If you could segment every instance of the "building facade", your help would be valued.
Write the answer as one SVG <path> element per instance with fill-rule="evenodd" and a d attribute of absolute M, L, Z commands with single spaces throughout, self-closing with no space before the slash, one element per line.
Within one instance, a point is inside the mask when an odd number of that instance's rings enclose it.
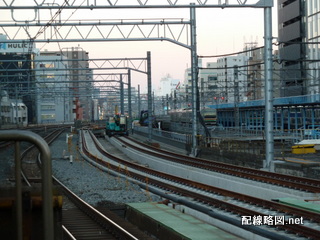
<path fill-rule="evenodd" d="M 177 88 L 178 84 L 180 84 L 180 80 L 178 79 L 173 79 L 168 73 L 168 75 L 162 78 L 161 77 L 160 84 L 159 93 L 157 93 L 157 95 L 162 96 L 171 95 L 173 91 Z"/>
<path fill-rule="evenodd" d="M 320 61 L 319 63 L 320 55 L 320 43 L 319 45 L 320 39 L 320 4 L 318 0 L 306 0 L 306 22 L 307 32 L 306 36 L 308 44 L 307 45 L 307 54 L 308 58 L 307 71 L 306 69 L 307 75 L 307 94 L 320 94 Z"/>
<path fill-rule="evenodd" d="M 216 100 L 219 95 L 218 76 L 217 67 L 217 63 L 215 62 L 210 62 L 206 63 L 206 68 L 200 68 L 199 73 L 198 84 L 199 92 L 200 104 L 200 108 L 204 108 L 209 104 L 215 104 Z"/>
<path fill-rule="evenodd" d="M 70 81 L 71 93 L 73 97 L 74 110 L 75 116 L 75 120 L 81 120 L 90 121 L 92 118 L 92 96 L 94 92 L 93 77 L 92 71 L 89 67 L 89 53 L 85 51 L 79 47 L 68 48 L 62 49 L 61 54 L 67 58 L 68 60 L 69 77 Z"/>
<path fill-rule="evenodd" d="M 36 123 L 35 95 L 35 81 L 34 64 L 33 60 L 35 56 L 39 54 L 39 52 L 35 47 L 33 43 L 12 43 L 8 40 L 6 35 L 0 34 L 0 89 L 5 90 L 8 94 L 11 99 L 21 99 L 26 104 L 28 111 L 28 123 Z"/>
<path fill-rule="evenodd" d="M 320 34 L 320 5 L 318 0 L 308 0 L 304 1 L 298 0 L 278 0 L 278 8 L 279 41 L 280 42 L 279 51 L 280 60 L 282 63 L 281 78 L 283 91 L 281 92 L 281 96 L 293 96 L 319 93 L 319 62 L 318 60 L 320 55 L 319 52 L 320 48 L 319 44 Z"/>
<path fill-rule="evenodd" d="M 218 59 L 217 63 L 218 71 L 218 79 L 217 83 L 220 90 L 219 96 L 219 101 L 229 103 L 247 101 L 247 86 L 248 66 L 247 68 L 249 57 L 245 55 L 239 55 L 237 56 L 231 56 Z"/>
<path fill-rule="evenodd" d="M 55 53 L 49 52 L 41 52 L 41 54 L 35 58 L 36 82 L 36 95 L 37 123 L 44 124 L 42 123 L 70 122 L 74 120 L 74 115 L 72 106 L 72 98 L 70 92 L 70 83 L 68 77 L 68 64 L 65 57 Z"/>

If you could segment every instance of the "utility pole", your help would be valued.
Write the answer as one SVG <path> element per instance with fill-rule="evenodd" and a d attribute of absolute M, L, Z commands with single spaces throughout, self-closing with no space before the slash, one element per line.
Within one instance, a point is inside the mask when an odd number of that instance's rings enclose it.
<path fill-rule="evenodd" d="M 176 109 L 177 109 L 177 97 L 176 90 L 174 90 L 174 99 L 173 104 L 174 104 L 173 108 Z"/>
<path fill-rule="evenodd" d="M 198 100 L 198 90 L 197 86 L 198 82 L 198 61 L 197 52 L 196 31 L 196 13 L 195 4 L 191 2 L 190 7 L 190 11 L 191 33 L 191 61 L 192 65 L 191 69 L 192 81 L 192 148 L 191 155 L 195 157 L 196 156 L 198 151 L 197 146 L 198 123 L 198 119 L 197 116 L 199 111 L 197 102 Z"/>
<path fill-rule="evenodd" d="M 140 98 L 141 100 L 140 95 L 140 85 L 138 85 L 138 116 L 140 116 L 141 110 L 141 101 Z"/>
<path fill-rule="evenodd" d="M 169 96 L 170 95 L 166 94 L 166 115 L 170 114 L 169 113 Z"/>
<path fill-rule="evenodd" d="M 153 95 L 152 102 L 152 108 L 153 108 L 152 112 L 155 116 L 155 98 L 154 91 L 152 91 L 152 97 Z"/>
<path fill-rule="evenodd" d="M 149 120 L 148 127 L 148 139 L 151 143 L 152 137 L 152 122 L 153 124 L 152 117 L 153 119 L 152 112 L 152 94 L 151 77 L 151 53 L 149 50 L 147 53 L 147 76 L 148 82 L 147 80 L 148 90 L 148 122 Z"/>
<path fill-rule="evenodd" d="M 269 171 L 273 171 L 272 167 L 272 163 L 274 159 L 274 138 L 273 129 L 274 125 L 273 120 L 273 89 L 272 72 L 273 74 L 272 67 L 272 14 L 271 7 L 265 7 L 264 10 L 264 23 L 265 55 L 265 123 L 266 145 L 266 160 L 264 168 L 268 169 Z"/>
<path fill-rule="evenodd" d="M 132 126 L 132 106 L 131 101 L 132 103 L 131 96 L 131 71 L 129 68 L 128 73 L 128 109 L 129 123 L 130 129 Z"/>
<path fill-rule="evenodd" d="M 238 66 L 236 65 L 234 65 L 234 112 L 235 124 L 235 128 L 239 127 L 240 124 L 239 119 L 239 85 L 238 72 L 239 74 Z"/>
<path fill-rule="evenodd" d="M 120 74 L 120 112 L 122 116 L 124 113 L 124 87 L 122 74 Z"/>

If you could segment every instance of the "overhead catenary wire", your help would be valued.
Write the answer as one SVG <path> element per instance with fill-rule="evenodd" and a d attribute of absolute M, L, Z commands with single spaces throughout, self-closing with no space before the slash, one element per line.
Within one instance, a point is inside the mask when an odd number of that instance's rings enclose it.
<path fill-rule="evenodd" d="M 223 54 L 218 55 L 204 56 L 198 55 L 199 58 L 216 58 L 230 56 L 238 55 L 244 53 L 251 52 L 257 50 L 265 48 L 263 47 L 258 47 L 254 48 L 251 48 L 247 50 L 237 52 L 233 53 Z"/>
<path fill-rule="evenodd" d="M 65 23 L 69 21 L 69 20 L 76 12 L 86 1 L 87 0 L 85 0 L 77 7 L 79 8 L 76 8 L 64 22 L 60 27 L 59 29 L 53 28 L 55 29 L 54 33 L 50 39 L 52 39 L 53 36 L 57 36 L 57 33 L 62 26 L 66 24 Z M 59 49 L 61 54 L 63 55 L 63 52 L 59 42 L 57 42 Z M 45 47 L 47 43 L 46 43 L 39 49 L 41 50 Z M 68 1 L 65 1 L 65 3 L 63 7 L 67 6 L 65 5 L 68 4 L 69 6 Z M 57 12 L 52 18 L 53 19 L 54 19 L 58 16 L 56 16 Z M 59 12 L 60 15 L 62 10 L 61 8 L 60 8 L 58 12 Z M 49 26 L 48 24 L 45 26 Z M 51 21 L 50 19 L 49 23 Z"/>
<path fill-rule="evenodd" d="M 47 28 L 51 25 L 61 13 L 64 8 L 68 5 L 68 1 L 67 0 L 63 2 L 63 3 L 56 13 L 52 17 L 45 26 L 41 27 L 38 31 L 37 34 L 31 39 L 33 40 L 37 39 L 41 34 L 43 34 L 46 29 Z"/>

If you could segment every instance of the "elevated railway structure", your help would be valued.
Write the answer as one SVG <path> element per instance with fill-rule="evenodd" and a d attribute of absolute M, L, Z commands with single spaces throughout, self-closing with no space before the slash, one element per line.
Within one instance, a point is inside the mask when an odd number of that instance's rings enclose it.
<path fill-rule="evenodd" d="M 273 185 L 300 190 L 308 192 L 319 193 L 320 191 L 320 181 L 313 179 L 303 178 L 270 172 L 227 164 L 198 158 L 191 157 L 183 155 L 157 148 L 151 146 L 137 141 L 131 138 L 117 138 L 117 140 L 121 142 L 123 146 L 129 147 L 143 153 L 158 157 L 160 158 L 166 156 L 162 159 L 198 168 L 230 175 L 265 183 L 273 184 Z"/>
<path fill-rule="evenodd" d="M 64 239 L 114 239 L 118 239 L 139 240 L 137 239 L 151 240 L 151 238 L 137 229 L 134 225 L 130 224 L 106 209 L 100 211 L 84 201 L 71 190 L 56 178 L 54 176 L 54 183 L 58 184 L 62 190 L 66 199 L 68 202 L 68 207 L 63 207 L 62 214 L 62 234 Z"/>
<path fill-rule="evenodd" d="M 48 145 L 45 140 L 38 135 L 28 131 L 10 130 L 4 130 L 0 132 L 0 140 L 5 141 L 15 141 L 15 202 L 14 200 L 15 206 L 10 207 L 15 207 L 16 211 L 16 227 L 17 225 L 16 231 L 16 239 L 23 239 L 23 205 L 22 190 L 21 171 L 20 146 L 20 142 L 25 141 L 30 142 L 36 145 L 39 150 L 41 154 L 42 164 L 41 174 L 42 180 L 41 192 L 42 202 L 43 231 L 42 231 L 44 239 L 54 239 L 54 220 L 53 199 L 51 173 L 51 159 L 50 150 Z"/>
<path fill-rule="evenodd" d="M 295 133 L 298 138 L 316 139 L 320 137 L 320 132 L 318 131 L 320 124 L 320 94 L 315 94 L 313 95 L 307 95 L 290 97 L 278 98 L 273 99 L 273 121 L 274 130 L 278 132 L 284 132 Z M 254 101 L 240 102 L 236 105 L 233 103 L 226 103 L 211 105 L 209 107 L 217 110 L 217 114 L 218 124 L 226 128 L 229 127 L 235 127 L 250 130 L 265 130 L 265 100 L 252 100 Z M 237 108 L 239 112 L 238 117 L 240 119 L 235 119 L 235 108 Z M 236 126 L 236 122 L 238 122 L 239 126 Z"/>
<path fill-rule="evenodd" d="M 125 160 L 107 152 L 102 146 L 100 142 L 105 140 L 98 141 L 90 130 L 85 130 L 81 132 L 81 140 L 79 144 L 85 158 L 93 165 L 109 173 L 117 175 L 134 182 L 147 192 L 152 192 L 159 195 L 168 200 L 169 205 L 177 206 L 179 210 L 199 216 L 209 216 L 209 221 L 218 221 L 219 228 L 225 226 L 243 230 L 242 236 L 246 236 L 244 232 L 248 232 L 271 239 L 287 239 L 291 238 L 304 239 L 315 239 L 319 234 L 318 226 L 320 221 L 319 213 L 313 208 L 299 207 L 297 203 L 293 204 L 287 199 L 296 197 L 300 201 L 307 200 L 311 203 L 319 192 L 317 181 L 309 182 L 305 179 L 294 180 L 285 175 L 275 180 L 276 185 L 272 184 L 274 190 L 270 190 L 271 177 L 259 175 L 252 172 L 245 172 L 250 170 L 236 168 L 232 170 L 232 166 L 216 166 L 216 170 L 210 169 L 214 166 L 208 161 L 201 161 L 197 158 L 189 158 L 184 155 L 180 156 L 159 151 L 147 145 L 139 146 L 139 142 L 133 142 L 126 138 L 113 137 L 107 140 L 128 155 L 132 160 Z M 242 216 L 266 218 L 276 216 L 283 218 L 283 224 L 271 226 L 247 226 L 243 221 Z M 63 221 L 71 225 L 69 227 L 63 226 L 63 231 L 71 233 L 70 238 L 78 233 L 72 233 L 72 229 L 80 229 L 71 222 L 67 219 L 67 213 Z M 87 220 L 77 222 L 83 224 L 81 228 L 87 227 Z M 228 181 L 230 187 L 238 183 L 233 190 L 226 187 Z M 302 219 L 304 224 L 291 221 L 292 220 Z M 129 235 L 128 239 L 140 239 L 142 238 Z M 102 215 L 98 213 L 100 222 L 105 221 Z M 113 223 L 109 232 L 115 232 Z M 284 182 L 292 183 L 290 187 L 285 186 Z M 70 212 L 71 219 L 78 219 Z M 260 188 L 260 196 L 251 196 L 258 194 Z M 11 135 L 10 140 L 16 140 Z M 251 180 L 258 175 L 257 180 Z M 278 199 L 279 203 L 271 200 Z M 82 237 L 86 233 L 79 233 Z M 248 174 L 245 178 L 242 174 Z M 51 232 L 55 230 L 53 226 Z"/>
<path fill-rule="evenodd" d="M 91 239 L 151 239 L 140 231 L 133 225 L 118 217 L 105 209 L 103 213 L 95 209 L 81 199 L 51 174 L 51 155 L 48 147 L 66 128 L 60 126 L 53 131 L 45 134 L 44 138 L 30 131 L 12 130 L 4 130 L 0 131 L 0 139 L 15 145 L 15 173 L 14 178 L 10 178 L 10 182 L 14 183 L 15 187 L 1 185 L 0 204 L 1 211 L 0 236 L 5 239 Z M 20 142 L 29 142 L 35 144 L 30 146 L 24 151 L 20 150 Z M 105 217 L 105 214 L 112 215 L 112 218 Z M 128 233 L 128 229 L 134 234 Z M 12 215 L 13 211 L 17 215 Z"/>
<path fill-rule="evenodd" d="M 232 164 L 232 165 L 243 166 L 256 169 L 263 169 L 265 157 L 266 150 L 264 146 L 266 140 L 264 130 L 249 130 L 233 128 L 224 128 L 218 127 L 211 130 L 211 137 L 198 136 L 198 144 L 200 150 L 198 157 L 205 159 Z M 299 135 L 286 132 L 276 132 L 275 136 L 274 149 L 274 160 L 272 164 L 272 172 L 317 179 L 319 179 L 319 175 L 318 166 L 320 165 L 319 156 L 319 151 L 314 149 L 318 146 L 317 144 L 305 145 L 312 148 L 314 153 L 306 153 L 296 154 L 294 150 L 304 150 L 296 147 L 305 147 L 293 144 L 302 140 Z M 141 142 L 145 142 L 151 145 L 156 145 L 162 148 L 171 149 L 175 152 L 180 152 L 185 155 L 190 155 L 190 135 L 154 129 L 152 133 L 152 141 L 147 140 L 147 129 L 135 125 L 133 137 Z M 311 141 L 320 141 L 316 139 Z"/>
<path fill-rule="evenodd" d="M 11 20 L 16 21 L 12 23 L 3 22 L 1 27 L 17 29 L 17 34 L 8 36 L 4 43 L 24 43 L 30 47 L 35 43 L 66 42 L 97 42 L 120 41 L 167 41 L 179 45 L 191 51 L 191 76 L 192 110 L 193 114 L 192 151 L 195 156 L 197 152 L 196 140 L 197 128 L 197 119 L 196 112 L 199 110 L 197 106 L 197 91 L 198 79 L 197 75 L 198 69 L 196 13 L 196 8 L 255 8 L 264 10 L 264 51 L 265 61 L 264 66 L 266 105 L 266 113 L 267 122 L 273 123 L 269 120 L 272 109 L 272 70 L 272 14 L 273 0 L 267 0 L 261 1 L 257 0 L 250 3 L 246 1 L 219 1 L 215 2 L 199 1 L 195 4 L 194 1 L 175 2 L 169 1 L 163 1 L 158 5 L 153 3 L 137 1 L 132 1 L 129 5 L 121 3 L 109 1 L 106 3 L 93 2 L 89 1 L 85 4 L 82 2 L 79 7 L 77 0 L 71 3 L 64 2 L 60 4 L 35 3 L 28 6 L 16 6 L 13 2 L 9 4 L 6 1 L 0 2 L 0 7 L 4 10 L 11 10 Z M 70 13 L 75 10 L 80 11 L 84 10 L 89 11 L 94 11 L 108 9 L 131 9 L 146 9 L 155 8 L 189 8 L 190 12 L 190 21 L 181 20 L 167 22 L 162 19 L 149 22 L 144 20 L 137 22 L 119 20 L 113 23 L 96 19 L 90 19 L 88 22 L 84 19 L 80 21 L 71 15 L 68 19 L 61 19 L 61 11 Z M 14 11 L 19 10 L 30 10 L 34 10 L 34 14 L 29 21 L 19 21 L 15 19 Z M 101 27 L 109 24 L 111 28 L 106 35 L 99 34 L 98 38 L 91 30 L 86 35 L 81 34 L 83 26 L 87 27 L 90 26 L 96 29 L 100 32 L 104 32 Z M 151 71 L 148 70 L 148 111 L 152 113 L 152 100 Z M 272 135 L 267 131 L 267 158 L 269 163 L 272 156 Z M 177 24 L 181 25 L 183 31 L 178 31 L 177 35 L 172 37 L 172 31 L 166 28 L 171 24 Z M 46 16 L 46 10 L 54 10 L 57 9 L 57 14 L 53 16 L 51 20 L 43 19 L 39 16 Z M 131 25 L 132 29 L 126 36 L 122 32 L 123 25 Z M 141 31 L 142 27 L 140 25 L 151 25 L 155 25 L 154 30 L 150 31 L 149 26 L 146 33 Z M 119 30 L 123 37 L 113 36 L 113 28 Z M 137 26 L 139 26 L 138 37 L 131 31 Z M 56 38 L 52 38 L 52 30 L 57 31 Z M 147 65 L 151 68 L 149 51 Z M 160 34 L 159 28 L 163 29 L 163 33 Z M 149 128 L 151 133 L 151 122 L 150 120 Z M 27 31 L 22 30 L 27 26 Z M 60 21 L 54 21 L 60 17 Z M 12 31 L 4 31 L 9 34 Z M 21 39 L 16 39 L 17 35 Z M 68 31 L 64 31 L 66 27 Z M 68 29 L 70 25 L 72 28 Z"/>
<path fill-rule="evenodd" d="M 168 163 L 167 161 L 170 157 L 168 155 L 155 156 L 145 152 L 148 147 L 144 145 L 140 150 L 134 149 L 125 142 L 119 142 L 119 139 L 111 138 L 110 141 L 125 152 L 129 157 L 134 159 L 134 162 L 122 160 L 111 155 L 102 148 L 100 143 L 94 139 L 92 134 L 87 131 L 83 133 L 82 142 L 83 150 L 92 163 L 98 167 L 114 174 L 120 174 L 125 178 L 135 182 L 148 191 L 156 193 L 174 202 L 197 210 L 218 219 L 226 213 L 220 213 L 216 208 L 235 213 L 239 215 L 247 215 L 251 216 L 258 215 L 266 215 L 266 212 L 262 213 L 261 210 L 253 210 L 253 208 L 248 206 L 254 202 L 255 206 L 260 205 L 264 210 L 268 209 L 276 212 L 269 213 L 269 215 L 276 215 L 286 213 L 290 215 L 298 216 L 302 214 L 308 219 L 310 218 L 315 219 L 313 213 L 308 217 L 301 212 L 301 209 L 292 209 L 288 211 L 288 206 L 278 205 L 266 198 L 257 198 L 242 193 L 238 193 L 221 188 L 216 187 L 217 179 L 213 181 L 208 180 L 213 173 L 198 169 L 192 166 L 186 166 L 182 163 Z M 306 226 L 290 226 L 290 224 L 285 224 L 286 231 L 291 233 L 296 230 L 296 235 L 314 238 L 313 234 L 319 234 L 316 225 L 309 229 L 305 229 Z M 266 232 L 261 228 L 249 230 L 266 237 L 277 238 L 281 231 L 277 231 Z M 228 215 L 226 222 L 232 225 L 232 217 Z M 199 178 L 207 178 L 207 181 L 202 182 Z M 245 206 L 237 201 L 245 201 Z M 277 196 L 283 195 L 278 190 Z M 230 178 L 228 177 L 222 177 L 219 181 L 223 182 L 222 178 Z M 290 237 L 289 235 L 280 237 L 283 238 Z M 309 232 L 310 236 L 306 236 L 307 232 Z M 261 189 L 262 192 L 267 190 Z M 188 171 L 184 171 L 187 167 Z M 231 203 L 234 199 L 235 203 Z M 292 196 L 297 196 L 296 193 Z M 211 210 L 214 206 L 214 211 Z M 149 150 L 154 152 L 156 150 Z M 269 198 L 273 195 L 269 195 Z"/>

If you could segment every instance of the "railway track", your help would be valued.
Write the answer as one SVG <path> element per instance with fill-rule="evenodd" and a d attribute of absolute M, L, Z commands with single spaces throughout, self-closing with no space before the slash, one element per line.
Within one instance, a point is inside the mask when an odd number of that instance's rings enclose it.
<path fill-rule="evenodd" d="M 55 195 L 54 198 L 56 202 L 60 202 L 62 197 L 67 204 L 67 206 L 63 206 L 61 215 L 62 223 L 61 231 L 59 230 L 55 233 L 65 239 L 116 239 L 122 239 L 135 240 L 139 239 L 146 240 L 152 239 L 139 230 L 134 226 L 106 209 L 103 209 L 104 214 L 85 202 L 53 176 L 53 180 L 55 184 L 55 191 L 59 190 L 60 195 Z M 30 189 L 37 188 L 38 184 L 41 180 L 41 163 L 38 151 L 34 146 L 29 146 L 21 155 L 21 161 L 25 164 L 22 172 L 21 173 L 25 182 Z M 46 136 L 45 139 L 50 145 L 65 129 L 64 128 L 55 130 Z M 106 214 L 110 215 L 111 217 L 106 217 Z"/>
<path fill-rule="evenodd" d="M 190 206 L 195 206 L 208 214 L 214 215 L 219 218 L 218 214 L 213 214 L 216 210 L 212 211 L 212 208 L 222 211 L 221 215 L 232 212 L 233 218 L 239 220 L 239 216 L 261 216 L 262 218 L 270 216 L 281 216 L 286 219 L 283 225 L 277 225 L 273 226 L 273 230 L 263 228 L 263 226 L 255 226 L 255 229 L 249 230 L 263 236 L 275 239 L 285 239 L 288 235 L 285 233 L 289 233 L 289 239 L 293 236 L 300 236 L 311 239 L 317 239 L 320 233 L 319 231 L 320 215 L 316 213 L 281 204 L 250 196 L 229 191 L 193 181 L 154 170 L 136 163 L 124 161 L 111 155 L 104 150 L 91 133 L 87 132 L 82 135 L 83 152 L 94 162 L 107 169 L 107 171 L 111 171 L 122 174 L 126 178 L 130 178 L 134 181 L 138 181 L 141 187 L 150 191 L 153 187 L 155 192 L 162 194 L 162 196 Z M 303 225 L 293 225 L 288 222 L 289 217 L 303 218 L 307 224 Z M 187 199 L 193 199 L 192 203 Z M 94 142 L 94 147 L 90 144 Z M 277 230 L 283 230 L 278 232 Z M 246 226 L 241 227 L 246 228 Z"/>
<path fill-rule="evenodd" d="M 56 129 L 63 128 L 69 128 L 73 125 L 71 124 L 61 124 L 55 125 L 57 124 L 53 124 L 51 125 L 30 125 L 26 127 L 20 127 L 17 129 L 21 130 L 28 130 L 38 134 L 39 135 L 45 138 L 48 135 L 47 132 L 55 131 Z M 11 141 L 0 141 L 0 149 L 4 149 L 8 147 L 14 143 Z M 15 127 L 2 129 L 0 130 L 16 130 L 17 128 L 16 125 Z"/>
<path fill-rule="evenodd" d="M 266 183 L 274 184 L 275 185 L 313 193 L 320 193 L 320 181 L 318 180 L 299 177 L 275 173 L 244 167 L 236 166 L 224 163 L 216 162 L 198 158 L 191 157 L 166 151 L 140 142 L 131 138 L 121 138 L 117 137 L 117 140 L 121 142 L 125 146 L 150 155 L 161 158 L 164 160 L 198 168 L 221 173 L 248 179 Z"/>
<path fill-rule="evenodd" d="M 30 145 L 23 151 L 20 157 L 22 164 L 21 174 L 24 181 L 28 186 L 32 186 L 29 180 L 31 178 L 39 178 L 41 177 L 40 168 L 40 158 L 38 149 L 33 145 Z M 51 132 L 47 133 L 45 131 L 45 136 L 43 137 L 45 140 L 49 145 L 58 137 L 65 131 L 65 127 L 59 128 L 61 127 L 57 128 L 54 128 Z"/>
<path fill-rule="evenodd" d="M 64 185 L 55 177 L 53 181 L 61 187 L 65 197 L 68 198 L 68 207 L 64 207 L 62 211 L 62 221 L 63 235 L 64 239 L 75 239 L 79 240 L 98 239 L 107 239 L 144 240 L 150 240 L 152 239 L 140 231 L 134 226 L 130 224 L 123 219 L 117 216 L 107 209 L 103 209 L 104 214 L 85 202 Z"/>

